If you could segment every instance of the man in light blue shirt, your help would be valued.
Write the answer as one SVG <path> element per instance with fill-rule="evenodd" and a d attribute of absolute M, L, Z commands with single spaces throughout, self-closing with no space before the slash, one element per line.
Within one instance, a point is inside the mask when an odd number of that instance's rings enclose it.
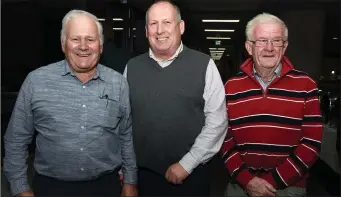
<path fill-rule="evenodd" d="M 122 196 L 136 196 L 137 169 L 132 138 L 131 115 L 128 84 L 125 78 L 117 72 L 98 63 L 103 46 L 103 40 L 102 27 L 95 16 L 87 12 L 79 10 L 71 10 L 64 18 L 62 23 L 61 38 L 62 49 L 67 59 L 37 69 L 30 73 L 25 80 L 19 93 L 5 137 L 5 148 L 4 171 L 10 183 L 12 195 L 27 196 L 119 196 L 122 189 Z M 33 178 L 33 192 L 29 186 L 27 180 L 27 167 L 26 160 L 28 156 L 27 148 L 34 134 L 35 130 L 37 134 L 34 167 L 36 173 Z M 118 173 L 121 167 L 124 175 L 122 188 Z"/>

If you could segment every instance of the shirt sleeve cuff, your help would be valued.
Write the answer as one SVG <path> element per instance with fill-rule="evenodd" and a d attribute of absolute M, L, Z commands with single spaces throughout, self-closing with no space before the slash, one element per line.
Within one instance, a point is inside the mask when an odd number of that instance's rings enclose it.
<path fill-rule="evenodd" d="M 136 185 L 137 183 L 137 172 L 135 171 L 125 171 L 124 173 L 123 171 L 124 178 L 123 183 L 125 184 L 129 184 Z"/>
<path fill-rule="evenodd" d="M 196 159 L 192 157 L 190 153 L 187 153 L 179 162 L 182 167 L 190 174 L 192 173 L 192 172 L 199 164 L 196 160 Z"/>
<path fill-rule="evenodd" d="M 11 181 L 10 183 L 10 187 L 12 195 L 13 196 L 17 195 L 18 194 L 31 189 L 29 185 L 26 176 L 25 178 L 21 178 L 14 181 Z"/>
<path fill-rule="evenodd" d="M 272 174 L 270 173 L 268 173 L 264 176 L 260 178 L 262 178 L 269 183 L 276 189 L 280 189 L 273 178 Z"/>
<path fill-rule="evenodd" d="M 246 169 L 243 169 L 243 170 L 239 172 L 236 178 L 237 182 L 244 188 L 242 189 L 246 189 L 246 187 L 250 180 L 251 180 L 255 177 Z"/>

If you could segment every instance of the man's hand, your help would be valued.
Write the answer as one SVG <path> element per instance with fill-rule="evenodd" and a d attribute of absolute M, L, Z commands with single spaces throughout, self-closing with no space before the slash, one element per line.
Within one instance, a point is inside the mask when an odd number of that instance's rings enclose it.
<path fill-rule="evenodd" d="M 135 185 L 129 184 L 123 184 L 122 189 L 121 196 L 124 197 L 134 197 L 138 196 L 137 194 L 137 190 Z"/>
<path fill-rule="evenodd" d="M 258 177 L 255 177 L 251 180 L 250 180 L 246 187 L 246 192 L 252 197 L 275 197 L 276 193 L 276 189 L 273 186 L 263 179 Z"/>
<path fill-rule="evenodd" d="M 25 191 L 16 195 L 16 197 L 30 197 L 34 196 L 34 192 L 33 194 L 32 190 L 28 190 L 26 191 Z"/>
<path fill-rule="evenodd" d="M 186 179 L 189 174 L 181 165 L 180 163 L 176 163 L 172 165 L 171 165 L 166 172 L 165 176 L 168 181 L 174 184 L 180 184 L 182 183 L 184 179 Z"/>

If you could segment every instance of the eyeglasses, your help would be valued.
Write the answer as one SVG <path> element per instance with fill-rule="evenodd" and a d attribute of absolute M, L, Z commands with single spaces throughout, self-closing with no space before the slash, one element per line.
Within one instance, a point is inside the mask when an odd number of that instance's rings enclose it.
<path fill-rule="evenodd" d="M 281 39 L 268 40 L 266 39 L 259 39 L 254 41 L 252 40 L 248 40 L 253 43 L 254 43 L 256 47 L 263 47 L 267 45 L 269 41 L 270 42 L 271 42 L 274 47 L 280 47 L 284 46 L 284 43 L 287 42 Z"/>

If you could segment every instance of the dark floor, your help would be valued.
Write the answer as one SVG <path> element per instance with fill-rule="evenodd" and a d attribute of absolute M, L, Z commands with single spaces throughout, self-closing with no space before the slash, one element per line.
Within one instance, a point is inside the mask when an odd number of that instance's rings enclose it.
<path fill-rule="evenodd" d="M 331 194 L 330 193 L 334 194 L 333 196 L 338 196 L 340 195 L 340 176 L 333 171 L 330 167 L 321 160 L 319 160 L 316 164 L 313 169 L 313 175 L 309 181 L 307 189 L 308 196 L 332 196 Z M 228 175 L 226 170 L 223 165 L 223 162 L 221 158 L 216 156 L 212 159 L 210 164 L 212 171 L 210 179 L 211 179 L 211 196 L 223 196 L 228 180 Z M 8 183 L 5 177 L 2 172 L 1 181 L 2 185 L 1 192 L 1 197 L 10 197 Z M 29 164 L 29 182 L 32 178 L 32 160 Z M 329 194 L 326 190 L 331 191 Z"/>

